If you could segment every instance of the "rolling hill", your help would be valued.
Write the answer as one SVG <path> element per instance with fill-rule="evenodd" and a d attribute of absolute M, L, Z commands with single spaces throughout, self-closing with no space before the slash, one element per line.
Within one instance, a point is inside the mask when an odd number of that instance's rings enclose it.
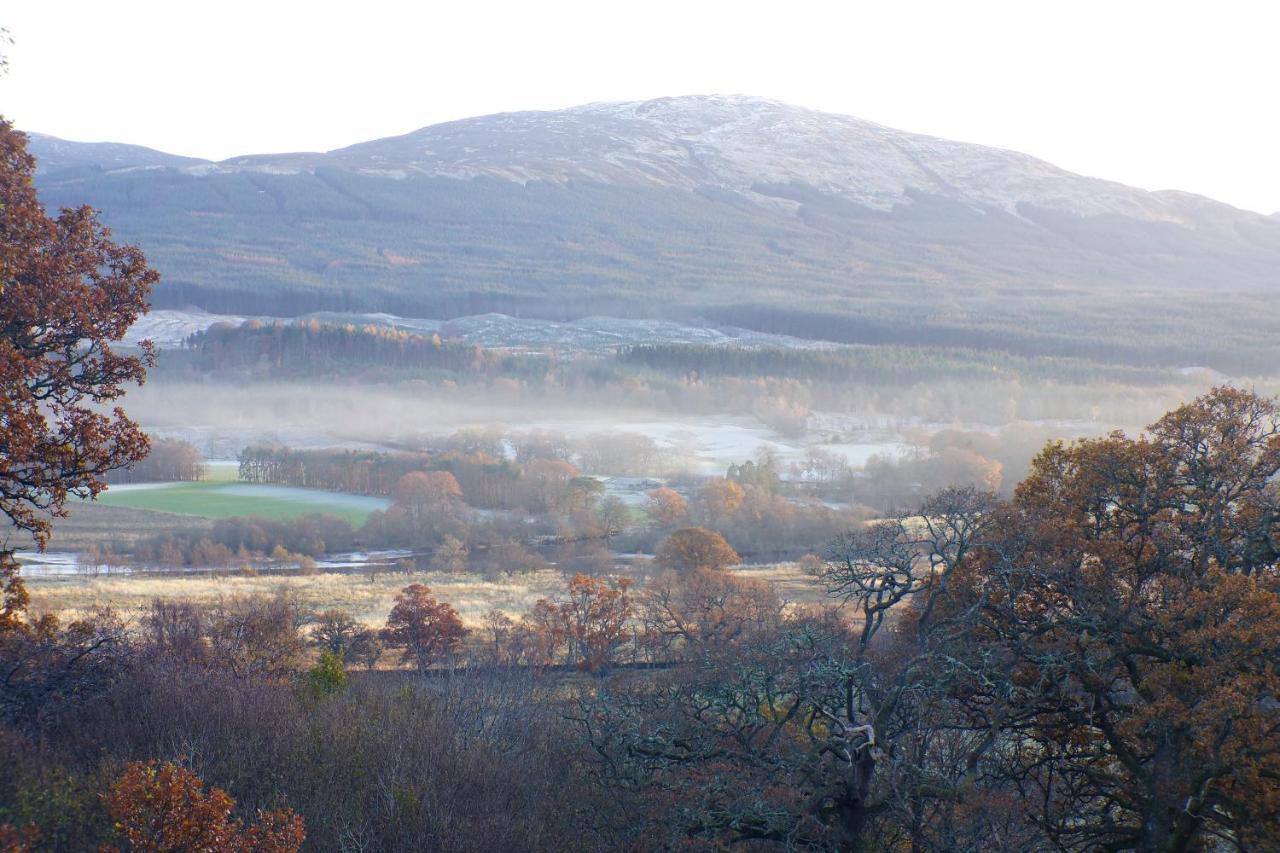
<path fill-rule="evenodd" d="M 1150 192 L 1070 173 L 1023 154 L 924 136 L 747 96 L 695 96 L 478 117 L 322 153 L 242 156 L 214 164 L 126 145 L 74 143 L 33 134 L 41 194 L 49 205 L 92 203 L 121 238 L 141 244 L 164 277 L 154 303 L 219 312 L 289 316 L 315 311 L 386 312 L 443 319 L 489 312 L 564 321 L 594 315 L 724 323 L 767 332 L 869 343 L 916 341 L 1147 363 L 1209 365 L 1235 371 L 1270 371 L 1280 357 L 1280 316 L 1271 308 L 1280 275 L 1280 221 L 1182 192 Z"/>

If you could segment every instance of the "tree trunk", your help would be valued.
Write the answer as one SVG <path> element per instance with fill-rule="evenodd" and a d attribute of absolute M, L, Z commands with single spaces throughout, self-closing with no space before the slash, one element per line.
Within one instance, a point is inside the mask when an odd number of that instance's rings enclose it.
<path fill-rule="evenodd" d="M 836 824 L 838 831 L 838 846 L 840 850 L 855 853 L 863 849 L 869 812 L 868 801 L 876 763 L 875 759 L 869 754 L 870 750 L 865 749 L 860 751 L 851 764 L 845 794 L 837 805 Z"/>

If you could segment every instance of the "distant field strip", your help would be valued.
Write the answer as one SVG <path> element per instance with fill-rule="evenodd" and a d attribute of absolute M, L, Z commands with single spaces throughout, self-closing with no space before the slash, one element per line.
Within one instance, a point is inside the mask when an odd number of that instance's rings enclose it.
<path fill-rule="evenodd" d="M 476 629 L 483 627 L 485 615 L 495 609 L 517 619 L 540 600 L 563 592 L 566 577 L 558 570 L 545 570 L 489 580 L 475 573 L 428 572 L 400 573 L 328 572 L 312 575 L 266 573 L 250 576 L 231 573 L 194 572 L 185 574 L 86 575 L 72 574 L 33 576 L 28 579 L 33 608 L 70 620 L 87 614 L 97 607 L 110 607 L 126 618 L 136 618 L 148 609 L 157 597 L 207 604 L 229 595 L 270 595 L 282 590 L 294 595 L 305 610 L 314 613 L 333 608 L 348 610 L 360 622 L 375 627 L 383 624 L 397 594 L 410 583 L 426 583 L 438 598 L 454 606 L 465 623 Z M 795 564 L 740 567 L 732 570 L 739 576 L 769 583 L 791 604 L 814 604 L 827 601 L 819 587 Z"/>
<path fill-rule="evenodd" d="M 278 520 L 295 518 L 310 513 L 324 513 L 341 517 L 358 526 L 373 512 L 386 509 L 390 502 L 384 498 L 280 486 L 214 481 L 144 484 L 113 487 L 99 496 L 98 502 L 110 506 L 125 507 L 210 518 L 249 516 Z"/>

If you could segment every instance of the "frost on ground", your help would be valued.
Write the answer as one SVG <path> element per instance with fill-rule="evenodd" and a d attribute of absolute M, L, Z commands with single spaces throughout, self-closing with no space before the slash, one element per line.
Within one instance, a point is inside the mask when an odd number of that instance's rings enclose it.
<path fill-rule="evenodd" d="M 161 310 L 152 311 L 138 319 L 129 330 L 124 339 L 125 344 L 135 345 L 142 340 L 149 339 L 159 347 L 178 347 L 190 335 L 203 331 L 220 322 L 239 325 L 247 318 L 239 316 L 211 314 L 201 310 Z"/>
<path fill-rule="evenodd" d="M 255 317 L 260 321 L 288 323 L 315 320 L 327 324 L 345 324 L 382 326 L 425 335 L 439 333 L 442 337 L 486 348 L 520 350 L 553 350 L 603 353 L 639 344 L 690 344 L 758 349 L 830 349 L 841 345 L 782 335 L 763 333 L 730 326 L 705 326 L 661 320 L 636 320 L 602 316 L 595 316 L 564 323 L 493 313 L 442 320 L 427 318 L 409 318 L 383 313 L 353 313 L 319 312 L 296 318 Z M 124 340 L 131 345 L 148 338 L 161 348 L 181 346 L 187 337 L 221 323 L 237 325 L 249 318 L 237 315 L 220 315 L 197 310 L 162 309 L 150 312 L 135 323 Z"/>

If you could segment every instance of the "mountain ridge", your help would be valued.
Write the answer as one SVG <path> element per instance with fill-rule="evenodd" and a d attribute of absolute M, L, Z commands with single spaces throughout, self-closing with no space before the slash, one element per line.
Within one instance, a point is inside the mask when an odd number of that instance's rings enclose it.
<path fill-rule="evenodd" d="M 1263 308 L 1280 283 L 1280 217 L 1259 215 L 1183 191 L 1150 192 L 1068 172 L 1025 154 L 929 137 L 749 96 L 689 96 L 464 119 L 320 153 L 242 156 L 218 163 L 166 159 L 162 152 L 109 146 L 89 150 L 34 137 L 31 150 L 47 164 L 36 177 L 46 204 L 93 204 L 120 238 L 141 244 L 162 275 L 155 305 L 241 315 L 294 316 L 322 310 L 446 318 L 494 312 L 562 321 L 598 314 L 640 319 L 706 320 L 760 331 L 854 342 L 899 341 L 924 336 L 961 345 L 1080 356 L 1085 345 L 1076 328 L 1109 338 L 1117 354 L 1140 361 L 1154 337 L 1185 328 L 1176 364 L 1214 364 L 1216 340 L 1195 334 L 1195 322 L 1218 312 L 1227 333 L 1265 341 L 1280 333 L 1280 318 Z M 1226 311 L 1248 318 L 1239 332 Z"/>
<path fill-rule="evenodd" d="M 112 142 L 79 142 L 37 132 L 28 132 L 29 150 L 38 157 L 38 166 L 46 172 L 81 167 L 105 168 L 113 164 L 118 168 L 142 168 L 156 166 L 167 166 L 180 167 L 211 162 L 200 158 L 173 154 L 141 145 Z"/>
<path fill-rule="evenodd" d="M 381 152 L 400 142 L 440 139 L 443 134 L 471 131 L 487 125 L 519 132 L 520 123 L 531 125 L 581 116 L 589 122 L 612 116 L 634 123 L 657 116 L 668 120 L 650 124 L 672 127 L 673 120 L 687 119 L 683 126 L 673 126 L 670 141 L 691 138 L 689 116 L 713 110 L 739 115 L 751 106 L 769 114 L 774 126 L 803 117 L 811 122 L 842 125 L 845 131 L 856 127 L 869 136 L 882 137 L 924 172 L 939 174 L 938 185 L 952 184 L 932 165 L 919 162 L 921 151 L 933 146 L 935 157 L 966 150 L 1015 165 L 1040 169 L 1046 177 L 1084 181 L 1098 188 L 1109 188 L 1123 196 L 1166 199 L 1180 206 L 1212 204 L 1250 217 L 1267 215 L 1237 208 L 1207 196 L 1176 189 L 1148 191 L 1113 180 L 1070 172 L 1045 160 L 1010 149 L 981 144 L 956 142 L 940 137 L 901 130 L 861 118 L 789 105 L 777 100 L 748 95 L 689 95 L 638 101 L 602 101 L 564 109 L 497 113 L 428 125 L 406 133 L 359 142 L 327 151 L 239 155 L 218 161 L 172 154 L 145 147 L 116 143 L 76 143 L 43 134 L 32 134 L 32 146 L 42 161 L 58 158 L 59 150 L 77 146 L 108 151 L 122 161 L 128 157 L 123 148 L 139 154 L 124 166 L 180 166 L 198 174 L 216 170 L 299 170 L 320 165 L 359 167 L 358 155 L 368 151 L 370 161 L 384 160 L 393 168 L 415 168 L 423 174 L 457 177 L 503 176 L 502 168 L 489 164 L 463 165 L 465 158 L 449 157 L 447 166 L 393 160 Z M 907 202 L 905 192 L 873 192 L 860 195 L 859 200 L 874 208 L 884 209 L 885 202 Z M 553 180 L 560 176 L 545 168 L 528 175 L 506 173 L 515 180 Z M 580 150 L 552 160 L 567 164 L 583 156 Z M 713 132 L 735 129 L 726 122 L 701 129 Z M 797 178 L 798 174 L 753 175 L 758 183 L 760 178 Z M 1141 205 L 1131 203 L 1131 213 L 1152 214 Z M 378 175 L 377 169 L 366 163 L 365 174 Z M 632 148 L 641 140 L 618 138 Z M 1178 216 L 1151 216 L 1177 221 Z M 109 160 L 99 152 L 100 166 Z M 1097 209 L 1083 213 L 1118 212 Z M 840 189 L 833 184 L 819 189 Z M 598 173 L 583 177 L 609 177 Z M 745 183 L 736 189 L 750 189 Z"/>

